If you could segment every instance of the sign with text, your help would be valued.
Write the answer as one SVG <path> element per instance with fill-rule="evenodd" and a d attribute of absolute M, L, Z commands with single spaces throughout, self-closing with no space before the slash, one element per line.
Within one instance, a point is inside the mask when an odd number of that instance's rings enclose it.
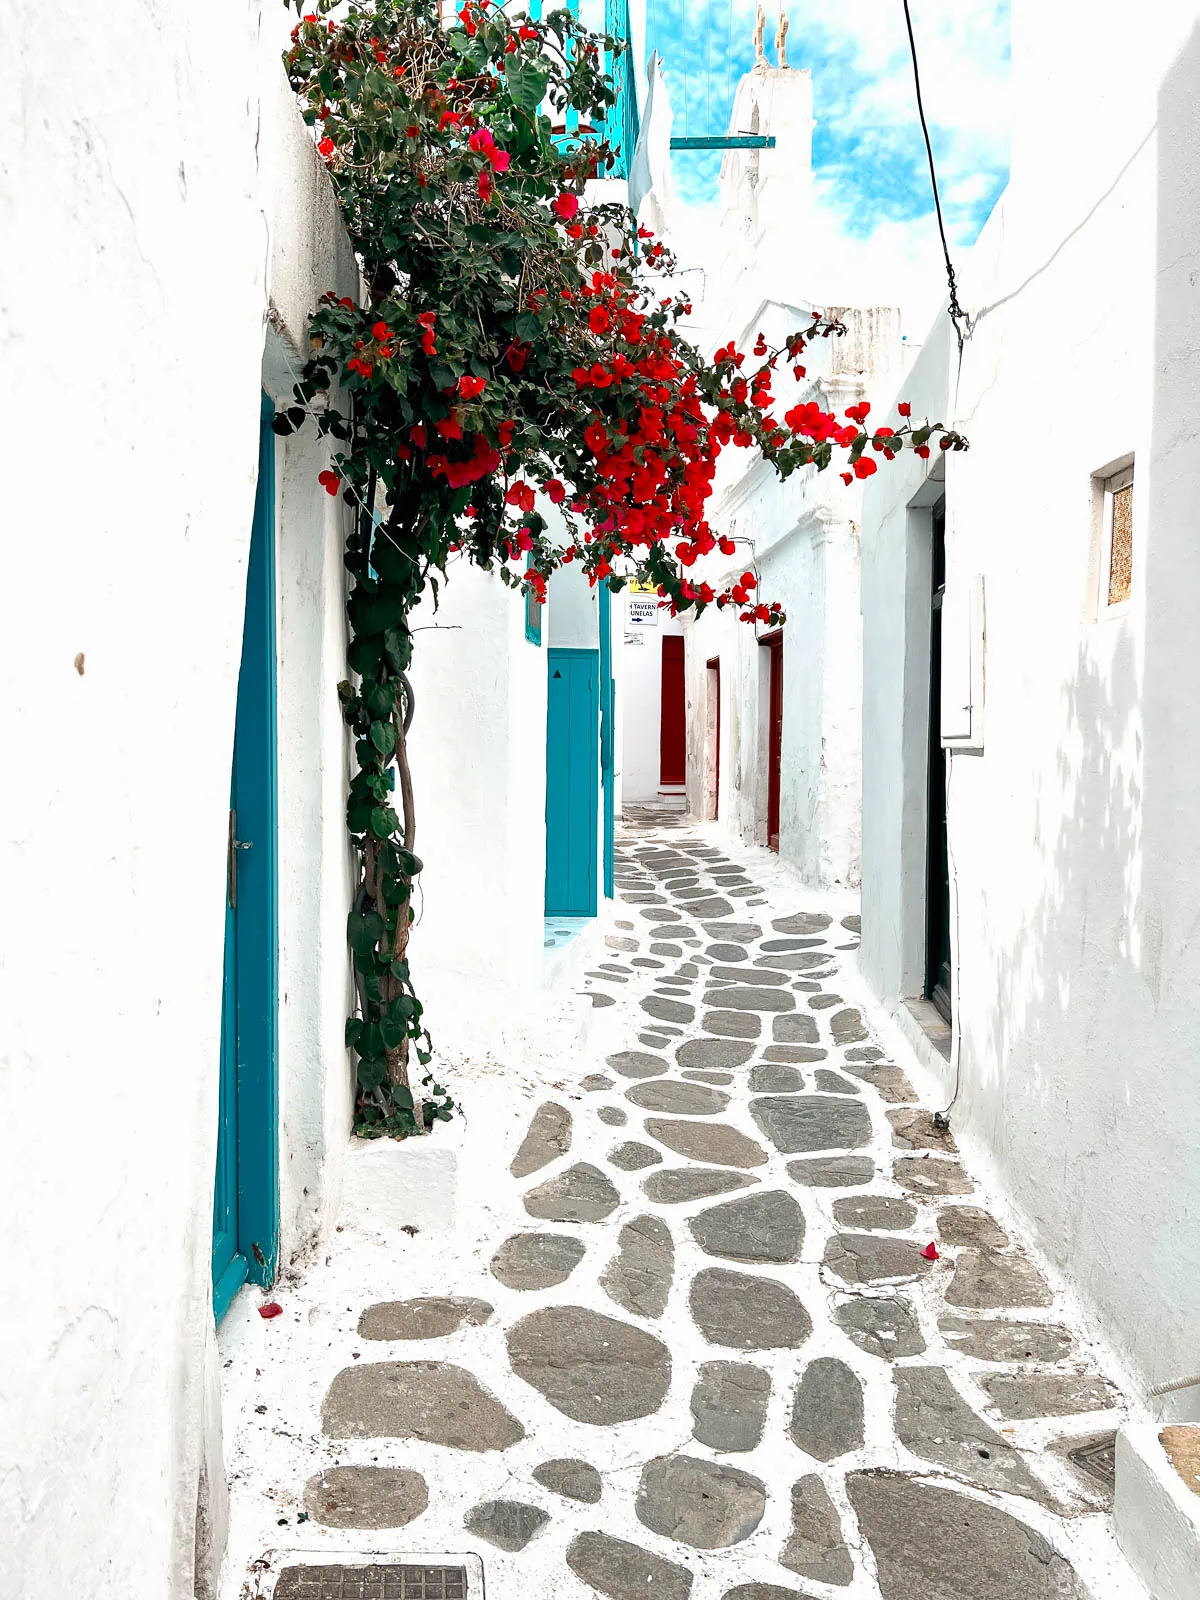
<path fill-rule="evenodd" d="M 657 627 L 659 619 L 658 599 L 643 599 L 632 596 L 628 599 L 627 622 L 632 627 Z"/>

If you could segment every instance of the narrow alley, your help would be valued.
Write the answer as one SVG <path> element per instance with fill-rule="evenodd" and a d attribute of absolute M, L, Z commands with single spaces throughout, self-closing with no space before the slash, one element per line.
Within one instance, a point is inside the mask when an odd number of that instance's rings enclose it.
<path fill-rule="evenodd" d="M 855 967 L 857 921 L 847 897 L 798 892 L 768 851 L 716 846 L 680 813 L 631 807 L 618 839 L 616 920 L 582 997 L 584 1051 L 555 1059 L 542 1077 L 489 1059 L 464 1068 L 454 1231 L 348 1216 L 324 1262 L 276 1290 L 283 1314 L 264 1321 L 243 1304 L 224 1329 L 232 1503 L 226 1596 L 462 1595 L 461 1578 L 383 1587 L 382 1565 L 462 1569 L 493 1596 L 607 1595 L 614 1600 L 784 1600 L 840 1594 L 851 1600 L 1118 1600 L 1135 1592 L 1105 1513 L 1122 1398 L 1097 1367 L 1069 1308 L 960 1161 L 955 1143 L 864 1021 Z M 332 1569 L 364 1561 L 360 1587 Z"/>

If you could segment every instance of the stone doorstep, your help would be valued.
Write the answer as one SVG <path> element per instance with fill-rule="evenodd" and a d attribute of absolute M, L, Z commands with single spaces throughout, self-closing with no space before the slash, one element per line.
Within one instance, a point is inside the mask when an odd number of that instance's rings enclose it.
<path fill-rule="evenodd" d="M 393 1578 L 389 1582 L 383 1575 L 403 1569 L 449 1569 L 451 1573 L 466 1572 L 465 1600 L 484 1600 L 484 1564 L 479 1554 L 471 1552 L 449 1553 L 410 1551 L 399 1557 L 394 1551 L 348 1551 L 342 1548 L 323 1550 L 268 1550 L 252 1564 L 249 1580 L 254 1586 L 245 1590 L 251 1600 L 273 1600 L 280 1574 L 289 1569 L 312 1568 L 311 1583 L 302 1587 L 312 1594 L 312 1600 L 323 1600 L 326 1594 L 334 1600 L 343 1593 L 357 1593 L 357 1588 L 343 1590 L 338 1577 L 332 1575 L 323 1586 L 319 1575 L 324 1571 L 371 1569 L 371 1578 L 364 1572 L 364 1589 L 371 1600 L 392 1600 L 392 1596 L 418 1595 L 424 1588 L 433 1597 L 440 1585 Z"/>
<path fill-rule="evenodd" d="M 1151 1600 L 1196 1600 L 1200 1585 L 1200 1494 L 1190 1487 L 1162 1444 L 1159 1424 L 1133 1423 L 1122 1426 L 1117 1435 L 1114 1529 L 1118 1543 Z M 1185 1460 L 1183 1432 L 1193 1434 L 1200 1449 L 1200 1428 L 1169 1430 L 1175 1462 Z"/>

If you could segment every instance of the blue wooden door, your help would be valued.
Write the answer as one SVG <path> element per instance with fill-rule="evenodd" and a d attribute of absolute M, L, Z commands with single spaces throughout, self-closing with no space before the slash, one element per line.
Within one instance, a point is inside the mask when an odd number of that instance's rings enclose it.
<path fill-rule="evenodd" d="M 231 781 L 225 892 L 224 987 L 221 1032 L 219 1113 L 214 1201 L 212 1266 L 214 1311 L 218 1321 L 243 1282 L 272 1283 L 277 1267 L 278 1237 L 276 1039 L 277 995 L 277 909 L 274 549 L 274 437 L 269 422 L 275 408 L 264 398 L 260 436 L 259 469 L 249 563 Z"/>
<path fill-rule="evenodd" d="M 564 916 L 595 916 L 597 908 L 597 857 L 599 750 L 599 657 L 594 650 L 554 649 L 548 650 L 546 914 Z"/>

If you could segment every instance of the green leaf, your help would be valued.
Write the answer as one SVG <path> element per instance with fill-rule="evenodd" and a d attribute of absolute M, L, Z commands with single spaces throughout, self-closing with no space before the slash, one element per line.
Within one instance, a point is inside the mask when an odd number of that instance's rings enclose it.
<path fill-rule="evenodd" d="M 377 911 L 352 911 L 348 916 L 347 931 L 348 942 L 355 953 L 365 959 L 370 957 L 386 930 L 384 919 Z"/>
<path fill-rule="evenodd" d="M 371 1090 L 379 1087 L 386 1081 L 388 1073 L 386 1060 L 382 1058 L 376 1058 L 368 1060 L 360 1058 L 357 1067 L 357 1076 L 359 1084 L 366 1090 Z"/>
<path fill-rule="evenodd" d="M 391 807 L 376 806 L 370 813 L 370 830 L 377 838 L 384 839 L 388 838 L 398 828 L 398 816 Z"/>
<path fill-rule="evenodd" d="M 370 738 L 371 742 L 381 755 L 388 756 L 395 747 L 395 729 L 391 721 L 374 721 L 370 727 Z"/>
<path fill-rule="evenodd" d="M 535 114 L 545 94 L 549 78 L 549 64 L 543 56 L 533 59 L 514 54 L 508 57 L 505 63 L 505 77 L 510 97 L 517 108 L 531 117 Z"/>
<path fill-rule="evenodd" d="M 412 1111 L 414 1106 L 413 1096 L 410 1090 L 403 1085 L 398 1084 L 393 1086 L 391 1093 L 394 1104 L 402 1110 Z"/>
<path fill-rule="evenodd" d="M 362 1019 L 355 1017 L 351 1017 L 346 1020 L 345 1035 L 345 1042 L 348 1048 L 355 1047 L 362 1034 L 364 1027 Z"/>

